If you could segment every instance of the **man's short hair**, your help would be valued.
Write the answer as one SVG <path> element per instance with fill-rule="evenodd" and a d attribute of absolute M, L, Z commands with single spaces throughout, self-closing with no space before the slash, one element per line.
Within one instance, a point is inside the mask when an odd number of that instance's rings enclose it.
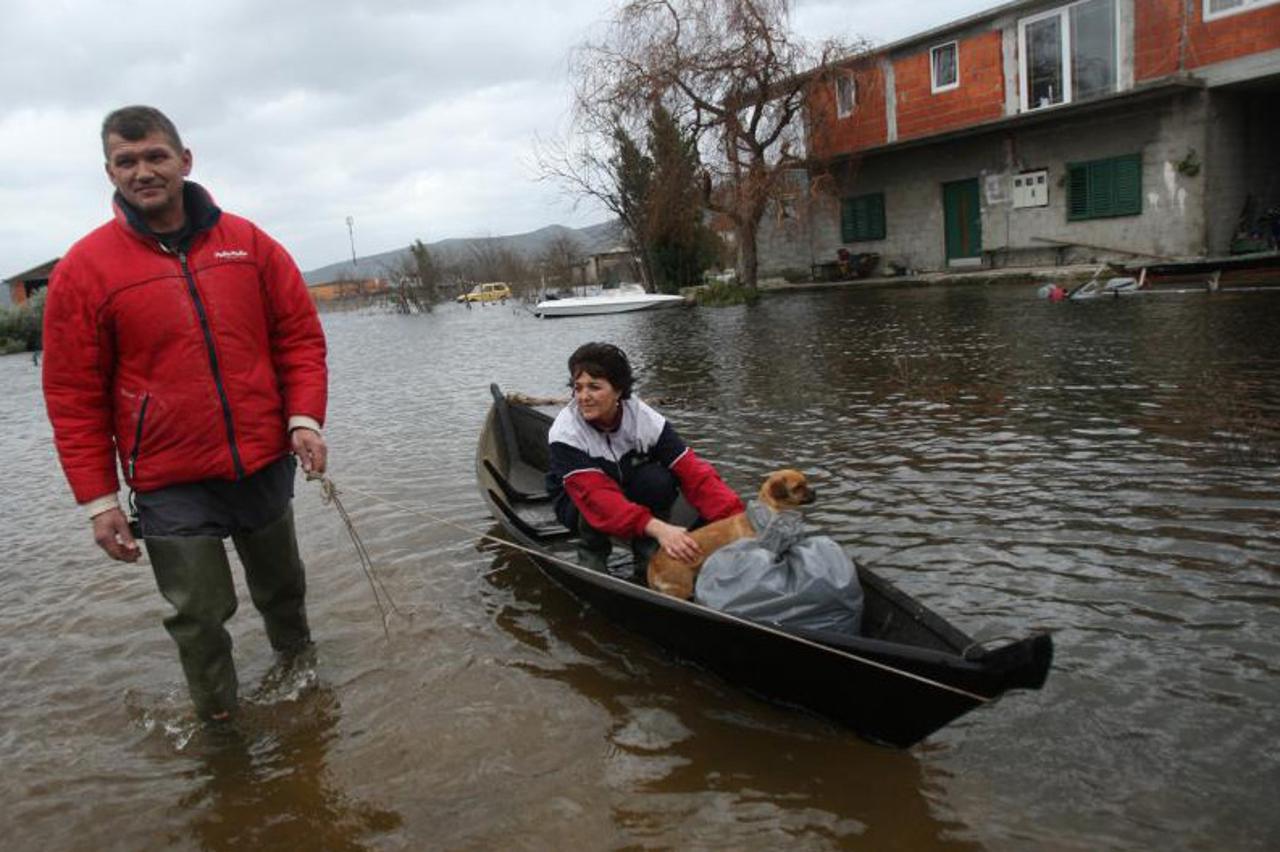
<path fill-rule="evenodd" d="M 184 149 L 180 136 L 173 122 L 158 109 L 143 105 L 134 105 L 117 109 L 108 114 L 102 124 L 101 134 L 104 156 L 107 152 L 109 135 L 114 134 L 130 142 L 137 142 L 153 132 L 160 132 L 167 136 L 177 152 L 181 153 Z"/>
<path fill-rule="evenodd" d="M 630 398 L 634 380 L 631 366 L 624 352 L 612 344 L 600 342 L 592 342 L 580 346 L 569 358 L 570 387 L 579 375 L 584 372 L 595 378 L 604 378 L 619 392 L 621 400 Z"/>

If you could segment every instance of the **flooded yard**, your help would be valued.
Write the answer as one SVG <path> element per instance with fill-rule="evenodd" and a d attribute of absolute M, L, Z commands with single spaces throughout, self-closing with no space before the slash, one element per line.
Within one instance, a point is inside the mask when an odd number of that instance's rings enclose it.
<path fill-rule="evenodd" d="M 314 483 L 298 482 L 298 522 L 319 655 L 316 684 L 293 690 L 261 682 L 272 657 L 247 594 L 231 624 L 247 707 L 237 735 L 218 739 L 195 729 L 148 565 L 113 564 L 98 552 L 61 476 L 30 357 L 0 358 L 5 559 L 0 564 L 0 810 L 8 849 L 453 848 L 1274 849 L 1280 842 L 1280 753 L 1280 291 L 1050 304 L 1025 285 L 850 289 L 768 296 L 759 305 L 541 321 L 512 306 L 441 306 L 427 317 L 329 313 L 331 473 L 400 615 L 388 618 L 389 640 L 345 529 Z M 828 722 L 762 702 L 614 627 L 545 579 L 527 558 L 481 536 L 497 531 L 474 487 L 474 447 L 493 383 L 528 394 L 565 394 L 567 354 L 586 340 L 615 341 L 633 357 L 641 397 L 656 397 L 687 440 L 743 494 L 779 465 L 805 469 L 821 495 L 807 516 L 813 526 L 980 640 L 1051 630 L 1058 654 L 1044 690 L 1006 695 L 904 753 L 870 745 Z"/>

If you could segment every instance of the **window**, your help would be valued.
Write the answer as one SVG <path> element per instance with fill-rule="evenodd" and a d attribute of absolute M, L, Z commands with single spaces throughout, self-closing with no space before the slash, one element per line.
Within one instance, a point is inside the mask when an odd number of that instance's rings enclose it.
<path fill-rule="evenodd" d="M 930 52 L 932 92 L 936 93 L 957 88 L 959 84 L 958 65 L 958 45 L 955 41 L 932 48 Z"/>
<path fill-rule="evenodd" d="M 1117 17 L 1115 0 L 1085 0 L 1019 22 L 1020 73 L 1022 110 L 1027 111 L 1092 98 L 1114 91 L 1117 78 Z"/>
<path fill-rule="evenodd" d="M 1080 163 L 1068 163 L 1068 221 L 1133 215 L 1142 213 L 1142 194 L 1141 187 L 1142 169 L 1141 154 L 1134 154 Z"/>
<path fill-rule="evenodd" d="M 1279 2 L 1280 0 L 1203 0 L 1203 17 L 1206 21 L 1231 15 Z"/>
<path fill-rule="evenodd" d="M 875 193 L 851 198 L 843 199 L 841 207 L 841 240 L 845 243 L 885 239 L 886 233 L 884 193 Z"/>
<path fill-rule="evenodd" d="M 845 118 L 852 114 L 856 103 L 856 83 L 852 73 L 841 73 L 835 81 L 838 118 Z"/>

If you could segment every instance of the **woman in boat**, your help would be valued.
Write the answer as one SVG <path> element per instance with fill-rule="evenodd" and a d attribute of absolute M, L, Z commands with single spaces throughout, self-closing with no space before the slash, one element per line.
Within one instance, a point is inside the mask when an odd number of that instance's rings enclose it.
<path fill-rule="evenodd" d="M 553 495 L 557 519 L 579 535 L 578 556 L 582 565 L 604 571 L 611 548 L 611 536 L 630 540 L 640 573 L 658 546 L 675 559 L 697 559 L 701 550 L 685 528 L 668 522 L 666 517 L 681 492 L 705 523 L 744 511 L 744 505 L 708 462 L 696 456 L 661 414 L 632 395 L 633 377 L 628 358 L 618 347 L 605 343 L 589 343 L 577 348 L 568 361 L 573 398 L 554 421 L 549 433 L 548 491 Z"/>

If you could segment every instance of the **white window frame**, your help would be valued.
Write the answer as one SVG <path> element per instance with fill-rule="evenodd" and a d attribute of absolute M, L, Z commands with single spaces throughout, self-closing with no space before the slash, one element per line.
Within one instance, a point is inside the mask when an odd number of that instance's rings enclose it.
<path fill-rule="evenodd" d="M 849 71 L 842 71 L 833 82 L 838 120 L 849 117 L 856 111 L 857 101 L 857 89 L 855 73 Z M 850 95 L 848 109 L 845 108 L 841 101 L 841 82 L 847 82 Z"/>
<path fill-rule="evenodd" d="M 1020 19 L 1018 23 L 1018 36 L 1020 107 L 1021 112 L 1045 110 L 1067 106 L 1074 102 L 1074 93 L 1072 85 L 1072 64 L 1069 9 L 1091 0 L 1076 0 L 1048 11 Z M 1026 31 L 1028 26 L 1058 16 L 1061 42 L 1063 97 L 1060 103 L 1039 107 L 1030 107 L 1029 102 Z M 1117 89 L 1120 81 L 1121 46 L 1121 1 L 1115 0 L 1113 7 L 1115 34 L 1115 53 L 1113 60 L 1115 64 Z M 1280 0 L 1263 0 L 1268 3 L 1280 2 Z"/>
<path fill-rule="evenodd" d="M 1202 0 L 1202 15 L 1204 22 L 1212 21 L 1251 11 L 1280 2 L 1280 0 L 1245 0 L 1240 6 L 1216 12 L 1211 11 L 1210 0 Z"/>
<path fill-rule="evenodd" d="M 956 89 L 960 84 L 960 73 L 958 41 L 954 40 L 932 47 L 929 52 L 929 57 L 931 81 L 931 92 L 935 94 Z M 954 49 L 955 80 L 951 83 L 939 86 L 936 76 L 936 69 L 935 54 L 939 51 L 949 47 Z"/>

